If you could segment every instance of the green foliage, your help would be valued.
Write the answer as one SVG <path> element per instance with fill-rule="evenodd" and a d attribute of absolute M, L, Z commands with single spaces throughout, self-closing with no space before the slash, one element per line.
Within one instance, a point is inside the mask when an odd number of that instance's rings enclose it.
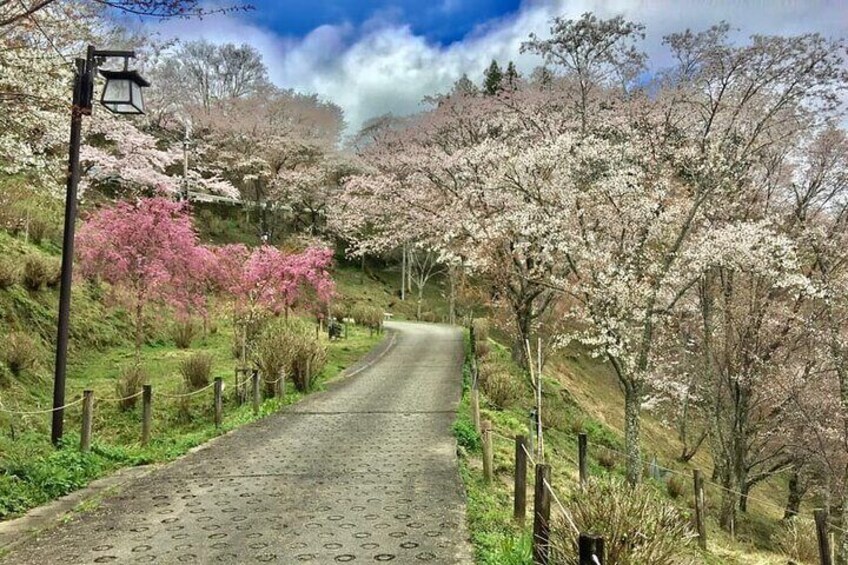
<path fill-rule="evenodd" d="M 38 363 L 39 355 L 39 348 L 35 340 L 29 335 L 23 332 L 12 332 L 5 336 L 0 347 L 0 358 L 15 377 L 20 377 L 34 369 Z"/>
<path fill-rule="evenodd" d="M 190 319 L 175 321 L 171 329 L 171 336 L 178 349 L 189 349 L 198 332 L 198 327 L 196 323 Z"/>
<path fill-rule="evenodd" d="M 470 452 L 478 452 L 481 448 L 481 439 L 475 428 L 473 421 L 467 417 L 460 417 L 453 423 L 453 432 L 457 440 L 459 446 Z"/>
<path fill-rule="evenodd" d="M 209 385 L 211 378 L 213 361 L 212 356 L 204 352 L 198 352 L 182 360 L 179 366 L 179 371 L 183 379 L 184 384 L 187 391 L 192 392 L 203 388 Z"/>
<path fill-rule="evenodd" d="M 115 384 L 115 390 L 117 397 L 123 399 L 118 402 L 119 409 L 123 411 L 130 411 L 136 406 L 138 399 L 137 395 L 141 390 L 144 383 L 148 380 L 147 375 L 143 369 L 135 364 L 124 369 L 119 376 Z"/>
<path fill-rule="evenodd" d="M 655 489 L 648 486 L 631 487 L 618 479 L 590 481 L 585 492 L 578 492 L 565 504 L 578 531 L 603 535 L 605 542 L 606 559 L 604 563 L 608 565 L 678 565 L 684 559 L 693 535 L 686 518 L 677 508 L 662 499 Z M 551 530 L 552 565 L 577 565 L 577 537 L 572 526 L 561 517 L 553 522 Z"/>
<path fill-rule="evenodd" d="M 20 270 L 15 262 L 6 256 L 0 256 L 0 290 L 4 290 L 16 284 L 20 281 L 21 275 Z"/>
<path fill-rule="evenodd" d="M 22 282 L 27 289 L 31 291 L 38 291 L 47 286 L 53 287 L 57 284 L 60 274 L 58 264 L 54 261 L 37 254 L 31 254 L 26 257 L 24 262 Z"/>

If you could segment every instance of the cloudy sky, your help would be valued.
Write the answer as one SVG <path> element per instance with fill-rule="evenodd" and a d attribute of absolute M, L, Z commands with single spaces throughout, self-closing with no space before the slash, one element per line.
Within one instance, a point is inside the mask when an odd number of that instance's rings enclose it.
<path fill-rule="evenodd" d="M 739 41 L 753 33 L 790 34 L 815 31 L 831 37 L 848 37 L 848 0 L 248 0 L 256 9 L 248 13 L 213 17 L 200 20 L 167 22 L 153 26 L 163 35 L 180 37 L 185 40 L 204 38 L 214 42 L 250 43 L 262 53 L 275 85 L 314 93 L 343 107 L 350 131 L 356 128 L 367 118 L 391 112 L 399 116 L 419 110 L 423 96 L 445 90 L 465 72 L 477 82 L 483 70 L 494 58 L 503 63 L 513 59 L 523 72 L 528 72 L 540 62 L 519 52 L 520 43 L 532 32 L 545 36 L 550 18 L 556 15 L 575 17 L 588 10 L 605 17 L 619 14 L 647 25 L 645 47 L 655 68 L 669 62 L 660 41 L 665 34 L 690 28 L 700 30 L 724 19 L 736 28 Z"/>

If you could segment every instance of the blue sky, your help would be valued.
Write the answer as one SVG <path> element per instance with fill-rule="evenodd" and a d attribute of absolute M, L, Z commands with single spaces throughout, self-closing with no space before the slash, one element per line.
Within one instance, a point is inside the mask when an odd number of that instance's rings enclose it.
<path fill-rule="evenodd" d="M 460 41 L 478 25 L 517 11 L 521 4 L 520 0 L 357 0 L 251 0 L 250 2 L 256 9 L 247 19 L 271 29 L 283 36 L 303 37 L 319 26 L 348 24 L 359 25 L 377 19 L 387 22 L 408 24 L 414 33 L 430 41 L 445 45 Z"/>
<path fill-rule="evenodd" d="M 553 16 L 576 18 L 588 10 L 606 18 L 618 15 L 645 24 L 647 36 L 642 46 L 655 70 L 671 62 L 662 41 L 664 35 L 689 29 L 702 30 L 725 19 L 739 30 L 735 35 L 740 41 L 752 34 L 795 34 L 815 31 L 831 37 L 848 37 L 848 0 L 244 0 L 257 8 L 252 12 L 209 17 L 202 20 L 177 20 L 149 25 L 163 35 L 188 40 L 202 38 L 215 42 L 250 43 L 262 53 L 272 81 L 279 86 L 315 94 L 342 107 L 350 132 L 359 127 L 366 119 L 387 113 L 403 115 L 421 110 L 424 96 L 445 91 L 464 73 L 477 81 L 493 58 L 504 64 L 513 59 L 522 73 L 529 73 L 541 61 L 519 51 L 530 32 L 545 37 Z M 210 0 L 210 5 L 231 5 L 243 0 Z"/>

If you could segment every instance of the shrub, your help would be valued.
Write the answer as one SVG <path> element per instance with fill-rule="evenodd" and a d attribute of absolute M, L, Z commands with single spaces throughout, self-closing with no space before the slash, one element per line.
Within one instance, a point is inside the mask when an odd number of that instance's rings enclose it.
<path fill-rule="evenodd" d="M 330 311 L 330 315 L 340 321 L 342 321 L 350 316 L 350 307 L 346 304 L 342 302 L 336 302 L 331 305 Z"/>
<path fill-rule="evenodd" d="M 53 278 L 51 271 L 51 265 L 43 258 L 38 255 L 32 254 L 27 256 L 24 261 L 23 274 L 23 281 L 24 285 L 28 290 L 37 291 L 47 285 Z"/>
<path fill-rule="evenodd" d="M 6 289 L 18 283 L 20 279 L 20 270 L 14 262 L 4 257 L 0 258 L 0 290 Z"/>
<path fill-rule="evenodd" d="M 421 321 L 429 323 L 433 323 L 437 321 L 437 315 L 433 312 L 429 311 L 422 313 L 422 314 L 420 318 Z"/>
<path fill-rule="evenodd" d="M 615 468 L 617 464 L 617 458 L 616 454 L 606 449 L 602 449 L 597 452 L 596 458 L 600 466 L 608 470 L 611 470 Z"/>
<path fill-rule="evenodd" d="M 514 406 L 520 395 L 520 386 L 507 371 L 496 371 L 487 375 L 485 381 L 481 383 L 481 388 L 491 404 L 502 410 L 507 409 Z"/>
<path fill-rule="evenodd" d="M 180 361 L 179 372 L 182 376 L 186 389 L 191 392 L 201 389 L 209 384 L 211 379 L 212 363 L 212 356 L 207 353 L 196 353 Z"/>
<path fill-rule="evenodd" d="M 123 411 L 130 411 L 136 406 L 139 397 L 135 396 L 141 391 L 143 385 L 147 380 L 147 375 L 140 366 L 134 365 L 123 370 L 116 383 L 116 393 L 117 397 L 123 399 L 117 402 L 119 409 Z"/>
<path fill-rule="evenodd" d="M 261 377 L 265 383 L 266 395 L 273 396 L 275 392 L 275 385 L 271 383 L 286 373 L 290 363 L 290 352 L 288 347 L 283 345 L 286 338 L 281 335 L 282 330 L 276 324 L 272 324 L 260 337 L 255 346 L 253 354 L 253 359 Z"/>
<path fill-rule="evenodd" d="M 384 318 L 383 312 L 378 308 L 370 306 L 366 306 L 360 305 L 353 309 L 352 316 L 356 321 L 356 323 L 362 326 L 367 327 L 373 332 L 376 331 L 378 332 L 382 330 L 383 316 Z"/>
<path fill-rule="evenodd" d="M 544 429 L 551 429 L 563 431 L 567 429 L 568 427 L 567 415 L 563 409 L 555 409 L 552 404 L 548 404 L 548 406 L 542 410 L 542 421 Z"/>
<path fill-rule="evenodd" d="M 453 426 L 453 431 L 457 441 L 458 445 L 470 452 L 478 451 L 481 447 L 480 438 L 473 423 L 469 418 L 465 417 L 456 420 Z"/>
<path fill-rule="evenodd" d="M 802 563 L 817 563 L 819 558 L 816 532 L 814 523 L 808 520 L 796 518 L 784 520 L 775 536 L 774 545 L 789 558 Z"/>
<path fill-rule="evenodd" d="M 484 342 L 488 340 L 489 336 L 489 324 L 487 318 L 476 318 L 472 320 L 472 328 L 474 339 L 479 342 Z"/>
<path fill-rule="evenodd" d="M 668 494 L 670 498 L 674 499 L 678 499 L 684 494 L 685 490 L 685 486 L 684 482 L 679 475 L 671 475 L 668 479 L 666 483 L 666 489 Z"/>
<path fill-rule="evenodd" d="M 31 242 L 38 244 L 45 238 L 50 228 L 50 224 L 42 218 L 31 218 L 28 223 L 28 235 Z"/>
<path fill-rule="evenodd" d="M 36 367 L 39 356 L 39 350 L 38 345 L 34 339 L 29 335 L 23 332 L 10 332 L 4 339 L 0 351 L 2 358 L 10 371 L 15 377 L 20 377 L 23 373 L 31 371 Z"/>
<path fill-rule="evenodd" d="M 193 341 L 197 334 L 198 330 L 197 325 L 190 319 L 175 322 L 172 327 L 172 337 L 177 348 L 182 349 L 186 349 L 190 348 Z"/>
<path fill-rule="evenodd" d="M 577 530 L 599 534 L 605 538 L 606 565 L 676 565 L 685 562 L 685 555 L 693 535 L 683 514 L 672 505 L 664 501 L 658 493 L 649 487 L 641 486 L 633 488 L 619 479 L 606 481 L 591 481 L 584 493 L 577 493 L 567 506 Z M 578 564 L 576 535 L 568 522 L 561 519 L 553 523 L 551 530 L 551 563 L 557 565 L 574 565 Z"/>
<path fill-rule="evenodd" d="M 478 359 L 482 360 L 486 358 L 489 354 L 491 350 L 490 345 L 488 341 L 476 341 L 475 344 L 475 353 Z"/>
<path fill-rule="evenodd" d="M 327 360 L 326 349 L 316 336 L 313 326 L 298 319 L 280 320 L 268 325 L 252 352 L 253 361 L 261 368 L 265 364 L 265 370 L 278 375 L 281 370 L 291 378 L 298 391 L 306 392 L 312 389 Z"/>

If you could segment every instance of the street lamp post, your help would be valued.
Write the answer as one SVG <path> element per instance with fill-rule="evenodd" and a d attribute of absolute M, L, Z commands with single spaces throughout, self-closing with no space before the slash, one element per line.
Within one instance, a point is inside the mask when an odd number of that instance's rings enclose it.
<path fill-rule="evenodd" d="M 137 72 L 127 70 L 129 59 L 136 57 L 133 51 L 100 51 L 89 45 L 85 58 L 78 58 L 75 63 L 67 188 L 65 206 L 59 306 L 54 381 L 51 440 L 55 446 L 61 443 L 63 435 L 66 372 L 74 245 L 77 194 L 80 177 L 80 152 L 83 116 L 92 114 L 95 76 L 99 65 L 109 58 L 122 58 L 124 62 L 124 71 L 100 71 L 106 79 L 101 103 L 114 114 L 142 114 L 144 110 L 141 89 L 150 85 Z"/>

